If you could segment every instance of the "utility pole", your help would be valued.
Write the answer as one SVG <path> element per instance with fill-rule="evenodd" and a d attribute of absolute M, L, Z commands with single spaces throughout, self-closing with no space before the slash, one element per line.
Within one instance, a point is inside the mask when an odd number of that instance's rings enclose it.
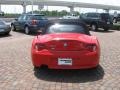
<path fill-rule="evenodd" d="M 32 15 L 33 13 L 33 7 L 34 3 L 33 0 L 31 0 L 32 10 Z"/>

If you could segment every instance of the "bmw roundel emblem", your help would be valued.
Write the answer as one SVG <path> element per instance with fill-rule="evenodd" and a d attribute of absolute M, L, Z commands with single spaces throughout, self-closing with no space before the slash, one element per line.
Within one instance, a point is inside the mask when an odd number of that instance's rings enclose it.
<path fill-rule="evenodd" d="M 67 47 L 68 46 L 67 43 L 64 43 L 64 47 Z"/>

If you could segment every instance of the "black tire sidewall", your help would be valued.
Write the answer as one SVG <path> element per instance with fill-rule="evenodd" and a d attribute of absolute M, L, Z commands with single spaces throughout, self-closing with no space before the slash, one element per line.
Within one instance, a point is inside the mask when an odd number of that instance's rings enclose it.
<path fill-rule="evenodd" d="M 29 35 L 30 33 L 29 27 L 27 26 L 26 25 L 24 31 L 25 29 L 25 34 Z M 26 32 L 26 27 L 28 30 L 28 32 Z"/>

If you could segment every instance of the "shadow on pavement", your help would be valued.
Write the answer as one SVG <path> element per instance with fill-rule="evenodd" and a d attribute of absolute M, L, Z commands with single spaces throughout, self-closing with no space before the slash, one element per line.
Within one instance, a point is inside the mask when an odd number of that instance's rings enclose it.
<path fill-rule="evenodd" d="M 89 30 L 92 32 L 104 33 L 112 33 L 116 31 L 114 30 L 110 30 L 106 31 L 99 29 L 97 31 Z"/>
<path fill-rule="evenodd" d="M 13 36 L 10 34 L 6 35 L 4 34 L 0 34 L 0 38 L 9 37 Z"/>
<path fill-rule="evenodd" d="M 37 36 L 39 34 L 36 32 L 32 32 L 28 35 L 33 36 Z M 17 31 L 19 30 L 15 31 L 13 31 L 18 33 L 25 34 L 26 35 L 24 31 L 22 30 Z"/>
<path fill-rule="evenodd" d="M 101 30 L 97 30 L 99 31 L 95 31 L 93 32 L 104 33 L 113 33 L 115 31 L 111 30 L 107 31 Z"/>
<path fill-rule="evenodd" d="M 49 81 L 58 82 L 73 83 L 80 83 L 89 82 L 96 81 L 102 79 L 104 75 L 104 71 L 102 67 L 100 65 L 96 68 L 92 69 L 77 70 L 57 70 L 43 69 L 36 70 L 34 71 L 34 75 L 39 79 Z"/>

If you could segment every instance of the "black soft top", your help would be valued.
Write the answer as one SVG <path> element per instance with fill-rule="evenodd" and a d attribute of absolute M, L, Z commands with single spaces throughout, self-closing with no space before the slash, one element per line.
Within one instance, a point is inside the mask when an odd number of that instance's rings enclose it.
<path fill-rule="evenodd" d="M 78 19 L 56 19 L 52 20 L 49 20 L 45 28 L 45 31 L 48 30 L 46 29 L 52 25 L 57 24 L 55 23 L 62 24 L 68 24 L 71 25 L 69 24 L 74 25 L 79 25 L 83 27 L 85 31 L 86 34 L 89 35 L 90 35 L 89 29 L 88 28 L 84 22 L 82 20 Z M 44 32 L 43 31 L 43 33 L 44 33 Z"/>
<path fill-rule="evenodd" d="M 49 20 L 48 25 L 55 24 L 55 23 L 64 24 L 69 24 L 80 25 L 84 25 L 85 27 L 85 24 L 82 20 L 78 19 L 52 19 L 54 20 Z"/>

